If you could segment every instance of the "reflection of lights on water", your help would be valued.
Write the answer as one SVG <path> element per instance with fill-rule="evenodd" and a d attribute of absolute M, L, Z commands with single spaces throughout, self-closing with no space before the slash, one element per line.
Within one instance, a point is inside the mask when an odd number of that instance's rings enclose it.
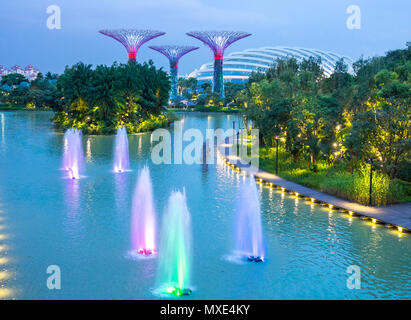
<path fill-rule="evenodd" d="M 0 240 L 4 240 L 8 238 L 6 234 L 0 234 Z"/>
<path fill-rule="evenodd" d="M 4 225 L 0 225 L 0 230 L 4 230 L 5 228 L 5 226 Z"/>
<path fill-rule="evenodd" d="M 5 118 L 4 113 L 1 113 L 1 123 L 2 139 L 3 144 L 5 141 Z"/>
<path fill-rule="evenodd" d="M 8 271 L 0 271 L 0 281 L 3 281 L 9 279 L 11 275 Z"/>
<path fill-rule="evenodd" d="M 14 291 L 12 289 L 8 288 L 0 288 L 0 299 L 4 299 L 9 298 L 13 295 Z"/>
<path fill-rule="evenodd" d="M 0 265 L 4 265 L 10 262 L 10 259 L 6 257 L 0 257 Z"/>
<path fill-rule="evenodd" d="M 88 138 L 86 146 L 87 146 L 86 149 L 86 157 L 87 161 L 90 161 L 92 157 L 91 148 L 91 140 L 92 139 Z"/>
<path fill-rule="evenodd" d="M 0 253 L 3 252 L 4 252 L 8 249 L 6 245 L 0 245 Z"/>

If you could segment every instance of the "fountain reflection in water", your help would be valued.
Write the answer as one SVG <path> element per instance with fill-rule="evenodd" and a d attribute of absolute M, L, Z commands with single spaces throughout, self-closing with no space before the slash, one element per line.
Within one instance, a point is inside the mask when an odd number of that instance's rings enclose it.
<path fill-rule="evenodd" d="M 0 113 L 1 123 L 1 127 L 2 141 L 3 145 L 5 142 L 5 118 L 4 113 Z"/>
<path fill-rule="evenodd" d="M 169 198 L 166 210 L 163 217 L 161 239 L 159 255 L 159 268 L 158 272 L 159 290 L 161 294 L 171 294 L 177 296 L 189 295 L 191 293 L 190 282 L 192 248 L 191 221 L 190 213 L 187 206 L 185 192 L 173 191 Z"/>
<path fill-rule="evenodd" d="M 132 249 L 132 254 L 151 255 L 156 253 L 156 243 L 155 239 L 156 221 L 153 197 L 153 190 L 148 167 L 144 167 L 141 171 L 138 178 L 136 187 L 133 198 L 132 207 L 131 235 Z"/>
<path fill-rule="evenodd" d="M 259 195 L 254 177 L 252 176 L 241 182 L 238 203 L 237 202 L 236 233 L 236 245 L 235 252 L 236 256 L 249 261 L 260 262 L 264 261 L 265 257 L 265 247 L 263 237 L 261 219 L 260 200 Z"/>
<path fill-rule="evenodd" d="M 75 129 L 68 129 L 64 136 L 64 146 L 63 165 L 63 169 L 66 170 L 68 178 L 73 179 L 80 179 L 82 171 L 84 167 L 84 158 L 82 142 L 82 135 L 81 130 Z"/>
<path fill-rule="evenodd" d="M 115 148 L 114 153 L 115 151 L 114 162 L 114 171 L 118 173 L 124 172 L 129 170 L 129 145 L 128 140 L 127 131 L 125 127 L 120 127 L 117 129 L 117 133 L 115 143 Z"/>

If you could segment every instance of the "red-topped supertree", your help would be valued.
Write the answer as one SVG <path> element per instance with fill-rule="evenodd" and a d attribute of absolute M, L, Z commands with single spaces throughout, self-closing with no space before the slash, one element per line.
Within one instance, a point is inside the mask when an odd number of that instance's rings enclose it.
<path fill-rule="evenodd" d="M 250 36 L 251 34 L 244 32 L 218 31 L 205 31 L 203 32 L 190 32 L 186 34 L 201 41 L 211 48 L 214 54 L 214 87 L 214 92 L 219 93 L 221 98 L 225 97 L 224 96 L 223 66 L 224 53 L 226 48 L 230 46 L 233 43 L 243 38 Z"/>
<path fill-rule="evenodd" d="M 128 57 L 130 61 L 135 61 L 137 53 L 139 49 L 142 45 L 150 40 L 165 34 L 164 32 L 149 30 L 125 29 L 117 29 L 113 30 L 100 30 L 99 32 L 116 40 L 123 44 L 126 49 L 128 53 Z"/>
<path fill-rule="evenodd" d="M 181 57 L 192 51 L 199 49 L 198 47 L 188 46 L 179 46 L 166 45 L 162 46 L 150 46 L 149 48 L 159 52 L 165 56 L 169 59 L 170 67 L 171 85 L 172 83 L 170 98 L 171 101 L 175 101 L 178 97 L 178 64 Z"/>

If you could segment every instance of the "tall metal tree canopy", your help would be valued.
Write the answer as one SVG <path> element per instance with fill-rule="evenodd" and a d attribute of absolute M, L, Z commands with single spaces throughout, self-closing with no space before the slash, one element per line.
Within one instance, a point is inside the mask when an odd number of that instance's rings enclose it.
<path fill-rule="evenodd" d="M 170 101 L 176 101 L 178 97 L 178 89 L 177 91 L 178 83 L 178 64 L 181 57 L 192 51 L 199 49 L 198 47 L 188 46 L 181 46 L 166 45 L 162 46 L 150 46 L 149 48 L 159 52 L 165 56 L 169 59 L 170 67 L 170 72 L 172 88 L 171 87 Z"/>
<path fill-rule="evenodd" d="M 135 61 L 137 53 L 140 47 L 145 43 L 155 38 L 160 36 L 165 35 L 165 32 L 150 30 L 126 29 L 115 29 L 113 30 L 100 30 L 99 32 L 104 35 L 108 36 L 120 42 L 126 49 L 128 53 L 129 60 Z"/>
<path fill-rule="evenodd" d="M 161 46 L 149 46 L 149 49 L 150 48 L 157 51 L 161 53 L 169 59 L 170 63 L 177 64 L 181 57 L 190 52 L 199 49 L 199 47 L 189 46 L 178 46 L 168 45 L 165 45 Z"/>
<path fill-rule="evenodd" d="M 195 38 L 201 41 L 209 47 L 213 51 L 215 60 L 214 67 L 214 92 L 219 93 L 221 98 L 225 97 L 224 96 L 223 67 L 223 61 L 225 49 L 235 42 L 251 35 L 252 34 L 244 32 L 226 31 L 196 31 L 187 33 L 187 35 Z"/>

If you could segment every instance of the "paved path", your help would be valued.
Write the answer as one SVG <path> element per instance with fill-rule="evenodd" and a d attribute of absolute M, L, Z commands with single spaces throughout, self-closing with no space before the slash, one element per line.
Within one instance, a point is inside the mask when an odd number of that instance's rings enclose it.
<path fill-rule="evenodd" d="M 361 216 L 377 219 L 380 222 L 403 228 L 403 231 L 411 232 L 411 203 L 397 204 L 389 206 L 379 207 L 370 207 L 346 200 L 315 190 L 309 188 L 293 182 L 291 182 L 273 174 L 261 170 L 251 166 L 242 164 L 239 157 L 234 155 L 230 154 L 231 148 L 231 143 L 226 143 L 218 148 L 219 154 L 227 161 L 239 170 L 244 171 L 250 174 L 254 173 L 257 179 L 261 179 L 267 183 L 271 183 L 275 186 L 286 189 L 289 192 L 297 193 L 301 196 L 315 199 L 315 201 L 327 204 L 331 204 L 334 207 L 348 211 L 350 211 Z"/>

